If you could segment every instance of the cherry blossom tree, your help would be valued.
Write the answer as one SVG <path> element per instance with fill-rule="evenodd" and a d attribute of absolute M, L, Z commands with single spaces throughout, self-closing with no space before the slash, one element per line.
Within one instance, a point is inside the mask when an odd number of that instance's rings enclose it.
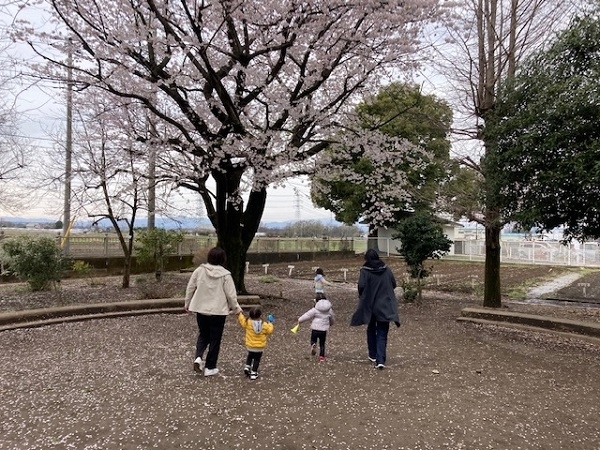
<path fill-rule="evenodd" d="M 346 131 L 346 147 L 337 144 L 319 155 L 311 187 L 311 196 L 316 204 L 334 212 L 337 220 L 351 225 L 361 219 L 369 223 L 369 237 L 375 237 L 379 226 L 394 226 L 400 219 L 400 213 L 433 207 L 440 182 L 444 177 L 449 155 L 450 142 L 448 138 L 453 113 L 448 105 L 434 96 L 423 94 L 417 85 L 398 83 L 391 83 L 383 88 L 375 97 L 363 100 L 356 108 L 358 131 Z M 356 136 L 366 135 L 368 130 L 373 130 L 371 142 L 355 141 Z M 386 137 L 378 136 L 380 131 Z"/>
<path fill-rule="evenodd" d="M 314 1 L 248 0 L 183 1 L 147 0 L 128 2 L 121 0 L 54 0 L 41 3 L 49 7 L 57 23 L 56 32 L 39 32 L 25 23 L 20 36 L 51 64 L 47 69 L 56 78 L 65 68 L 64 58 L 53 57 L 49 49 L 76 50 L 72 70 L 76 83 L 91 85 L 144 106 L 153 119 L 160 122 L 160 135 L 164 146 L 156 159 L 169 166 L 175 182 L 199 193 L 205 204 L 207 215 L 217 231 L 219 244 L 227 253 L 229 266 L 239 291 L 245 291 L 243 280 L 246 252 L 260 223 L 269 185 L 312 170 L 313 158 L 330 144 L 344 115 L 364 91 L 376 91 L 380 82 L 405 72 L 415 65 L 413 54 L 419 44 L 422 25 L 441 14 L 440 0 L 366 0 L 354 3 L 343 0 Z"/>

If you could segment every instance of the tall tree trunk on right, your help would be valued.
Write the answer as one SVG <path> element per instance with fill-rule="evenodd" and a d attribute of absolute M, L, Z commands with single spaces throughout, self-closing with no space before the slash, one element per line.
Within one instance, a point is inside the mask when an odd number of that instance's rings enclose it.
<path fill-rule="evenodd" d="M 497 308 L 501 307 L 501 293 L 500 270 L 500 257 L 501 253 L 500 238 L 501 227 L 497 220 L 490 223 L 486 223 L 485 230 L 485 264 L 484 293 L 483 306 L 488 307 Z"/>

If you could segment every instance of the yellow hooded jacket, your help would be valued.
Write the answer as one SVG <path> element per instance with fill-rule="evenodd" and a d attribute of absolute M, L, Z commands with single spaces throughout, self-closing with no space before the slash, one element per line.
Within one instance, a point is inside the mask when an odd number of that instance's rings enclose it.
<path fill-rule="evenodd" d="M 238 321 L 240 325 L 245 331 L 245 345 L 249 351 L 262 351 L 266 347 L 267 341 L 267 336 L 273 333 L 274 327 L 272 323 L 264 322 L 261 320 L 254 320 L 247 317 L 241 312 L 238 316 Z"/>

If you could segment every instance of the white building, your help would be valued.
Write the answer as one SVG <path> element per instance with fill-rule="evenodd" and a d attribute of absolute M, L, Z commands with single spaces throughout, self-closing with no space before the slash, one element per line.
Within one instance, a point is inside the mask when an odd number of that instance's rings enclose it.
<path fill-rule="evenodd" d="M 397 247 L 400 247 L 400 240 L 391 238 L 398 233 L 394 228 L 390 228 L 378 227 L 378 247 L 380 252 L 392 255 L 398 255 Z M 444 221 L 442 228 L 446 237 L 453 242 L 448 255 L 454 255 L 454 242 L 457 238 L 457 230 L 463 227 L 462 225 L 456 222 Z"/>

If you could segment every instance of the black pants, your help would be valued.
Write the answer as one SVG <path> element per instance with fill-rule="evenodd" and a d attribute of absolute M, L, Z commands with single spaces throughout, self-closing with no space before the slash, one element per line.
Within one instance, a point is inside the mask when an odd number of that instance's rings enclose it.
<path fill-rule="evenodd" d="M 316 330 L 311 330 L 311 337 L 310 339 L 311 345 L 316 344 L 318 340 L 320 349 L 319 353 L 319 356 L 324 357 L 325 355 L 325 345 L 327 332 L 326 331 Z"/>
<path fill-rule="evenodd" d="M 252 372 L 258 372 L 258 369 L 263 352 L 261 351 L 250 351 L 249 349 L 246 361 L 246 366 L 250 366 Z"/>
<path fill-rule="evenodd" d="M 196 348 L 196 357 L 203 357 L 204 352 L 208 347 L 208 351 L 205 362 L 206 369 L 212 369 L 216 368 L 218 358 L 219 354 L 221 341 L 227 316 L 215 315 L 204 315 L 197 312 L 196 317 L 199 331 Z"/>

